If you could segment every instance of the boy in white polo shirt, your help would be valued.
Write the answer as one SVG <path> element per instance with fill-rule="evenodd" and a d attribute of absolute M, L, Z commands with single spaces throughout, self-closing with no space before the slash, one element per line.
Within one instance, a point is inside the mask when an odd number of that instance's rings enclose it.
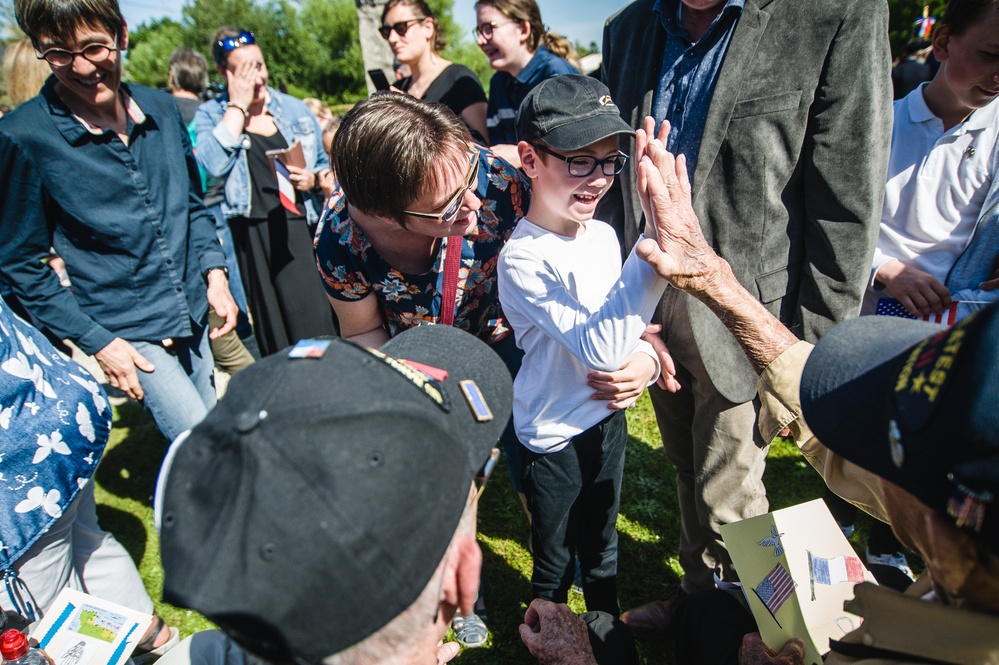
<path fill-rule="evenodd" d="M 617 235 L 610 226 L 593 218 L 595 207 L 629 159 L 618 150 L 618 135 L 634 133 L 619 113 L 604 85 L 586 76 L 566 75 L 546 80 L 527 95 L 517 117 L 518 149 L 524 171 L 532 182 L 532 198 L 526 218 L 521 219 L 501 253 L 498 265 L 499 294 L 505 313 L 525 356 L 514 386 L 514 427 L 525 449 L 524 489 L 532 516 L 533 567 L 532 588 L 534 597 L 565 603 L 574 572 L 573 555 L 578 555 L 586 608 L 620 615 L 616 582 L 617 559 L 616 525 L 627 434 L 624 409 L 660 374 L 655 350 L 641 338 L 667 283 L 632 252 L 622 269 Z M 627 369 L 634 376 L 634 394 L 610 407 L 592 397 L 594 384 L 619 369 Z"/>
<path fill-rule="evenodd" d="M 888 295 L 898 300 L 912 315 L 921 316 L 946 312 L 957 289 L 965 289 L 958 299 L 995 299 L 996 292 L 981 291 L 980 276 L 988 277 L 999 248 L 999 235 L 982 227 L 983 221 L 999 202 L 999 152 L 996 148 L 999 129 L 999 27 L 999 0 L 951 0 L 932 38 L 933 52 L 941 64 L 935 77 L 895 103 L 894 126 L 883 213 L 865 312 L 873 313 L 878 297 Z M 976 254 L 976 260 L 987 264 L 954 275 L 952 269 L 972 243 L 989 243 L 991 249 Z M 973 273 L 973 283 L 960 283 Z M 995 280 L 985 289 L 995 289 Z"/>

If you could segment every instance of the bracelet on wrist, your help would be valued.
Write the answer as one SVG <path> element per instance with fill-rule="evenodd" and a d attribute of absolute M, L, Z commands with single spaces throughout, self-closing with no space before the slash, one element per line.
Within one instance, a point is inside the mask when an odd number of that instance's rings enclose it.
<path fill-rule="evenodd" d="M 228 102 L 227 108 L 234 108 L 238 110 L 243 114 L 244 120 L 248 119 L 250 115 L 248 109 L 240 104 L 232 102 Z"/>

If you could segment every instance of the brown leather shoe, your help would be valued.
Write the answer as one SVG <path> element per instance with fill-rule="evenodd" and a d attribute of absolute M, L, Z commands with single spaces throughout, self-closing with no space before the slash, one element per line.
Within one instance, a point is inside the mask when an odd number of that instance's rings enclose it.
<path fill-rule="evenodd" d="M 670 585 L 662 599 L 653 601 L 627 611 L 621 615 L 621 619 L 636 637 L 655 639 L 662 639 L 672 637 L 674 629 L 674 619 L 677 607 L 680 601 L 689 594 L 679 585 Z"/>

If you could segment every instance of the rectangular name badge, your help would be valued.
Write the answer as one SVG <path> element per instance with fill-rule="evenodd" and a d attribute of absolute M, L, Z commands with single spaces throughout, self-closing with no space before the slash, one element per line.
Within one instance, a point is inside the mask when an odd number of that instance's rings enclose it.
<path fill-rule="evenodd" d="M 493 415 L 485 399 L 476 383 L 472 380 L 461 380 L 459 385 L 472 412 L 475 418 L 479 422 L 485 422 L 493 419 Z"/>

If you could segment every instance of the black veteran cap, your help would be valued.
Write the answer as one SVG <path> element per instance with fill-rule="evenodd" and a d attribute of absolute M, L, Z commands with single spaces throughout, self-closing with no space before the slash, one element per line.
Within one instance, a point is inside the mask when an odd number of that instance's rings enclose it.
<path fill-rule="evenodd" d="M 948 328 L 920 321 L 880 316 L 865 316 L 837 325 L 818 342 L 807 363 L 801 381 L 801 400 L 804 419 L 822 444 L 856 464 L 896 484 L 936 511 L 950 516 L 958 526 L 972 530 L 992 552 L 999 553 L 999 419 L 999 305 L 993 305 Z"/>
<path fill-rule="evenodd" d="M 485 463 L 511 413 L 512 385 L 506 366 L 487 345 L 470 334 L 448 326 L 421 326 L 403 333 L 382 347 L 383 354 L 336 338 L 324 349 L 296 359 L 283 352 L 263 359 L 234 376 L 223 399 L 183 442 L 175 443 L 161 472 L 156 501 L 160 523 L 165 602 L 201 612 L 249 651 L 274 662 L 317 662 L 370 636 L 413 603 L 429 581 L 448 548 L 467 502 L 472 480 Z"/>
<path fill-rule="evenodd" d="M 609 91 L 603 83 L 591 77 L 580 75 L 563 75 L 547 79 L 530 91 L 522 103 L 517 114 L 516 124 L 518 140 L 525 141 L 541 140 L 553 148 L 568 151 L 581 149 L 610 136 L 621 134 L 635 135 L 633 129 L 621 118 L 620 111 L 611 99 Z"/>

